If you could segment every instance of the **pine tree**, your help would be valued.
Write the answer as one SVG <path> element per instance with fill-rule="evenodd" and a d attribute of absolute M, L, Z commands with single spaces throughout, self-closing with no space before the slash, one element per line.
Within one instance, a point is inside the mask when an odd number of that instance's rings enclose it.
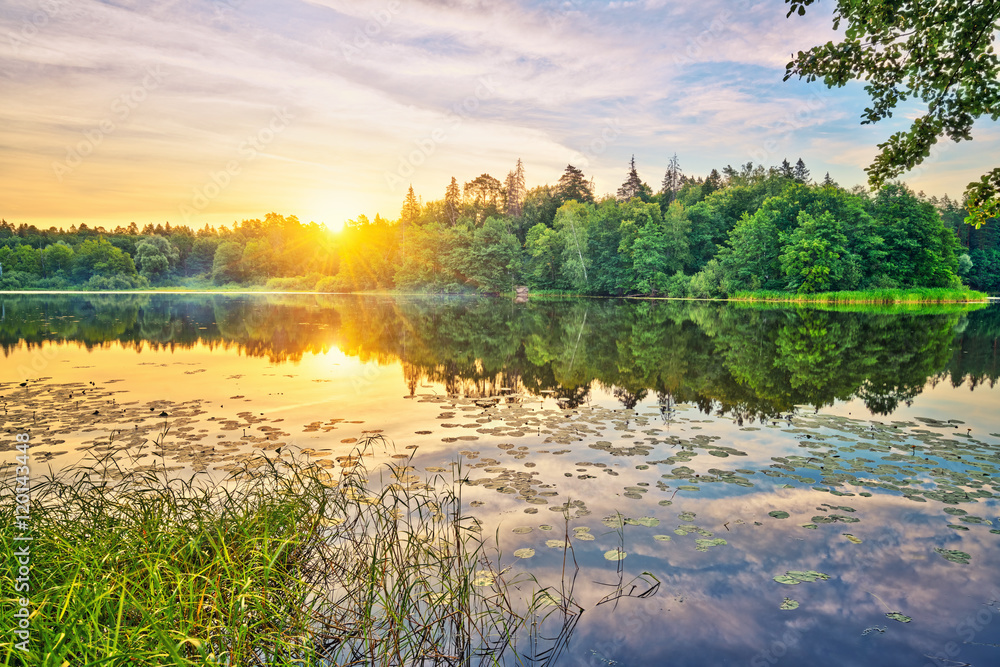
<path fill-rule="evenodd" d="M 722 177 L 714 167 L 702 185 L 702 198 L 706 197 L 722 187 Z"/>
<path fill-rule="evenodd" d="M 787 159 L 783 159 L 780 169 L 780 175 L 786 178 L 793 179 L 795 176 L 791 165 Z"/>
<path fill-rule="evenodd" d="M 833 180 L 828 172 L 824 175 L 823 184 L 825 186 L 832 186 L 837 187 L 837 183 Z"/>
<path fill-rule="evenodd" d="M 415 195 L 412 184 L 410 186 L 400 214 L 400 222 L 402 226 L 409 226 L 416 223 L 420 214 L 420 204 Z"/>
<path fill-rule="evenodd" d="M 455 177 L 452 177 L 449 185 L 447 186 L 445 196 L 445 213 L 448 221 L 453 227 L 456 223 L 459 215 L 461 200 L 461 191 Z"/>
<path fill-rule="evenodd" d="M 572 199 L 582 203 L 592 203 L 594 200 L 592 187 L 585 178 L 582 171 L 572 165 L 568 165 L 557 183 L 557 197 L 561 204 Z"/>
<path fill-rule="evenodd" d="M 635 160 L 633 155 L 630 162 L 630 167 L 625 181 L 617 192 L 617 197 L 620 202 L 626 202 L 635 197 L 638 197 L 642 191 L 642 183 L 637 173 L 635 166 Z"/>
<path fill-rule="evenodd" d="M 680 168 L 676 152 L 670 160 L 663 179 L 661 191 L 667 204 L 673 201 L 676 197 L 683 183 L 683 174 Z"/>
<path fill-rule="evenodd" d="M 518 158 L 516 170 L 509 172 L 505 184 L 505 189 L 507 201 L 507 214 L 515 218 L 522 216 L 524 198 L 526 190 L 523 165 L 522 160 Z"/>
<path fill-rule="evenodd" d="M 809 182 L 810 178 L 810 172 L 806 167 L 804 161 L 800 158 L 799 158 L 794 168 L 794 178 L 797 182 L 805 184 Z"/>

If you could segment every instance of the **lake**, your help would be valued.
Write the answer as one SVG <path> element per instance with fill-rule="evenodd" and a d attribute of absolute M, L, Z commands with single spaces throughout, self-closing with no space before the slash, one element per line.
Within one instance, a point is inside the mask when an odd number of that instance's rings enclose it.
<path fill-rule="evenodd" d="M 994 665 L 1000 663 L 1000 367 L 1000 306 L 875 308 L 860 312 L 699 302 L 534 298 L 521 305 L 505 299 L 307 295 L 0 294 L 3 432 L 30 429 L 34 466 L 59 468 L 125 445 L 140 451 L 137 466 L 160 461 L 178 476 L 223 476 L 256 452 L 300 452 L 335 464 L 369 436 L 386 438 L 371 454 L 376 463 L 408 458 L 414 476 L 460 480 L 465 506 L 499 542 L 501 565 L 554 586 L 568 581 L 582 614 L 538 638 L 538 662 L 565 665 Z M 11 459 L 15 441 L 6 436 L 0 446 Z"/>

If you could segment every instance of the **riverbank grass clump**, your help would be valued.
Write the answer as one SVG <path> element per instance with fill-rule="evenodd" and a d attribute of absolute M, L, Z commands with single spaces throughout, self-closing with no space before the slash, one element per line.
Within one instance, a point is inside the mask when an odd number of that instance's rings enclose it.
<path fill-rule="evenodd" d="M 460 486 L 445 484 L 443 491 L 417 479 L 405 462 L 374 472 L 366 469 L 361 451 L 339 458 L 337 471 L 300 458 L 255 457 L 223 482 L 169 480 L 162 468 L 127 466 L 119 454 L 31 481 L 31 653 L 16 649 L 9 633 L 0 644 L 1 664 L 76 665 L 309 665 L 494 664 L 509 649 L 528 615 L 516 613 L 508 591 L 513 584 L 488 555 L 488 547 L 475 520 L 462 514 Z M 3 506 L 3 590 L 14 596 L 13 502 Z M 13 497 L 13 470 L 6 470 L 2 482 L 5 497 Z M 14 606 L 8 598 L 4 605 L 4 627 L 12 627 Z"/>
<path fill-rule="evenodd" d="M 965 288 L 916 288 L 912 289 L 882 289 L 810 293 L 802 293 L 778 291 L 755 291 L 737 292 L 729 297 L 731 301 L 755 301 L 801 303 L 846 304 L 896 304 L 984 302 L 988 300 L 986 293 Z"/>

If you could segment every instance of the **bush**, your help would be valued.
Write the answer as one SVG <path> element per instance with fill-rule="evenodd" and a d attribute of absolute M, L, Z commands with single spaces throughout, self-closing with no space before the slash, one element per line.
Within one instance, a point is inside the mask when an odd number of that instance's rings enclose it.
<path fill-rule="evenodd" d="M 0 281 L 0 290 L 21 290 L 28 286 L 32 285 L 35 277 L 30 274 L 19 271 L 9 271 L 4 273 L 3 277 Z"/>
<path fill-rule="evenodd" d="M 322 274 L 316 273 L 312 273 L 305 276 L 288 277 L 278 278 L 272 278 L 267 281 L 265 288 L 270 291 L 316 291 L 317 285 L 323 278 Z"/>
<path fill-rule="evenodd" d="M 682 271 L 678 271 L 672 276 L 663 282 L 663 290 L 666 296 L 676 298 L 683 298 L 689 295 L 689 286 L 693 278 L 686 275 Z"/>
<path fill-rule="evenodd" d="M 149 282 L 145 277 L 139 276 L 117 275 L 106 276 L 96 275 L 90 278 L 87 282 L 83 284 L 83 288 L 87 290 L 98 291 L 115 291 L 137 289 L 146 289 L 150 286 Z"/>

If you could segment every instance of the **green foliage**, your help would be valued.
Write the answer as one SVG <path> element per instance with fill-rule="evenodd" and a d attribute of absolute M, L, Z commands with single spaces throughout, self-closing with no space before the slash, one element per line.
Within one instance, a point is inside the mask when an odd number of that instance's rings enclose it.
<path fill-rule="evenodd" d="M 594 198 L 592 188 L 585 178 L 582 171 L 572 165 L 568 165 L 559 180 L 556 187 L 556 196 L 560 205 L 567 201 L 574 200 L 583 203 L 593 202 Z"/>
<path fill-rule="evenodd" d="M 775 205 L 775 198 L 767 200 L 753 215 L 745 214 L 731 231 L 725 246 L 720 249 L 717 256 L 719 269 L 725 277 L 725 282 L 733 289 L 777 289 L 782 286 L 780 278 L 781 274 L 778 258 L 780 250 L 780 231 L 775 221 L 778 215 Z"/>
<path fill-rule="evenodd" d="M 844 24 L 843 40 L 838 43 L 831 42 L 800 52 L 786 66 L 785 80 L 794 75 L 812 81 L 820 77 L 829 87 L 842 87 L 852 80 L 864 80 L 873 104 L 863 112 L 863 124 L 875 123 L 891 116 L 898 104 L 912 97 L 926 104 L 926 113 L 916 118 L 908 130 L 897 132 L 879 145 L 880 152 L 867 170 L 873 189 L 921 163 L 942 135 L 954 141 L 970 140 L 973 122 L 984 114 L 995 121 L 1000 117 L 1000 59 L 992 46 L 1000 17 L 1000 6 L 993 2 L 970 2 L 966 0 L 906 0 L 890 3 L 837 0 L 833 28 Z M 967 221 L 978 226 L 1000 213 L 1000 169 L 995 169 L 969 185 L 966 191 L 970 212 Z M 803 13 L 816 0 L 785 0 L 790 6 L 788 14 Z"/>
<path fill-rule="evenodd" d="M 958 267 L 957 247 L 958 242 L 954 234 L 944 227 L 939 214 L 931 204 L 919 200 L 904 186 L 891 184 L 879 191 L 871 205 L 872 215 L 878 224 L 879 234 L 884 238 L 885 258 L 885 272 L 896 280 L 901 287 L 956 287 L 960 283 L 955 273 Z"/>
<path fill-rule="evenodd" d="M 102 238 L 97 240 L 88 239 L 75 248 L 71 272 L 73 279 L 79 282 L 85 282 L 96 276 L 108 277 L 118 275 L 129 277 L 137 275 L 137 270 L 131 257 Z"/>
<path fill-rule="evenodd" d="M 506 223 L 501 219 L 491 217 L 484 222 L 483 226 L 476 230 L 471 248 L 471 264 L 469 268 L 469 278 L 481 292 L 511 292 L 516 284 L 519 284 L 521 276 L 521 247 L 516 238 L 508 229 Z"/>
<path fill-rule="evenodd" d="M 243 249 L 240 244 L 234 241 L 225 241 L 218 246 L 214 254 L 212 269 L 212 278 L 218 284 L 241 281 L 242 277 L 242 265 Z"/>
<path fill-rule="evenodd" d="M 73 262 L 74 252 L 72 248 L 62 240 L 45 248 L 42 252 L 42 265 L 47 276 L 54 276 L 65 277 L 70 274 Z"/>
<path fill-rule="evenodd" d="M 789 288 L 802 293 L 810 293 L 830 290 L 843 279 L 847 239 L 842 232 L 842 225 L 827 212 L 816 218 L 801 210 L 798 216 L 798 226 L 786 239 L 780 258 L 780 262 L 783 273 L 789 278 Z"/>
<path fill-rule="evenodd" d="M 179 251 L 171 243 L 168 239 L 162 236 L 153 235 L 142 239 L 135 246 L 134 262 L 142 275 L 151 281 L 155 281 L 163 276 L 178 264 L 180 257 Z"/>

